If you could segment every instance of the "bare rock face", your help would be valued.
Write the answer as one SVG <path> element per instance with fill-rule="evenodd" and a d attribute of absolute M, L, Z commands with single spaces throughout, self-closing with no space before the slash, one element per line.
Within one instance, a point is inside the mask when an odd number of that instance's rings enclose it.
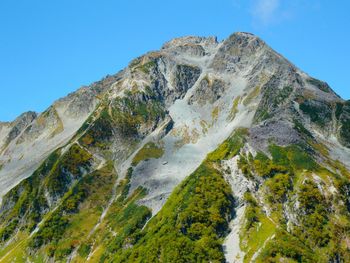
<path fill-rule="evenodd" d="M 212 62 L 211 67 L 219 71 L 227 71 L 234 72 L 242 66 L 252 63 L 252 59 L 258 55 L 259 55 L 259 51 L 266 49 L 267 47 L 263 41 L 253 35 L 246 33 L 237 33 L 232 35 L 222 43 Z"/>
<path fill-rule="evenodd" d="M 225 90 L 225 82 L 222 80 L 214 78 L 215 79 L 211 79 L 207 76 L 200 81 L 199 86 L 196 90 L 192 95 L 189 101 L 189 103 L 197 102 L 201 105 L 208 103 L 212 104 L 219 99 L 224 94 Z"/>
<path fill-rule="evenodd" d="M 341 143 L 345 146 L 349 148 L 350 148 L 350 105 L 349 101 L 348 101 L 341 103 L 337 104 L 335 111 L 335 117 L 337 118 L 338 122 L 338 128 L 339 126 L 338 133 L 338 137 Z"/>
<path fill-rule="evenodd" d="M 293 124 L 286 121 L 281 120 L 279 121 L 270 121 L 255 127 L 251 128 L 249 136 L 251 145 L 254 145 L 254 148 L 263 152 L 268 152 L 268 148 L 272 140 L 276 145 L 287 146 L 293 144 L 299 144 L 303 142 L 303 140 L 299 133 L 293 128 Z"/>
<path fill-rule="evenodd" d="M 11 124 L 12 127 L 7 136 L 6 144 L 10 143 L 13 140 L 18 137 L 21 133 L 27 126 L 33 122 L 33 121 L 37 116 L 38 115 L 34 112 L 27 112 L 25 113 L 24 113 L 14 120 Z"/>
<path fill-rule="evenodd" d="M 179 47 L 183 47 L 187 46 L 189 47 L 193 46 L 200 47 L 217 46 L 218 42 L 216 37 L 203 37 L 190 36 L 186 37 L 176 38 L 170 41 L 165 43 L 162 47 L 162 50 L 165 50 Z"/>
<path fill-rule="evenodd" d="M 102 93 L 118 78 L 118 75 L 108 77 L 87 87 L 82 88 L 57 101 L 40 115 L 33 112 L 24 113 L 11 123 L 4 125 L 4 128 L 0 130 L 0 139 L 3 138 L 0 147 L 0 162 L 2 169 L 0 169 L 0 197 L 26 177 L 30 176 L 49 155 L 54 150 L 66 144 L 74 135 L 83 123 L 95 108 L 99 100 L 98 96 Z"/>
<path fill-rule="evenodd" d="M 177 65 L 174 73 L 173 80 L 173 85 L 175 89 L 175 92 L 182 94 L 182 98 L 185 95 L 189 88 L 191 88 L 195 83 L 199 77 L 201 72 L 200 68 L 192 66 L 186 65 Z"/>

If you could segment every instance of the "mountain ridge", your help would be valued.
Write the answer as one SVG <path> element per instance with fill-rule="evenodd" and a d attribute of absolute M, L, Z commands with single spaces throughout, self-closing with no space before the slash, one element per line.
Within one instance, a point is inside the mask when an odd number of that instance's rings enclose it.
<path fill-rule="evenodd" d="M 220 43 L 217 39 L 217 36 L 204 36 L 186 35 L 188 36 L 176 37 L 166 42 L 161 46 L 160 50 L 165 49 L 171 48 L 172 43 L 175 42 L 180 42 L 179 46 L 189 44 L 193 42 L 199 42 L 205 40 L 219 44 L 225 41 L 225 39 L 221 40 Z M 95 81 L 90 84 L 86 86 L 81 86 L 81 87 L 74 91 L 69 92 L 67 95 L 60 98 L 53 102 L 54 105 L 58 100 L 63 100 L 71 95 L 75 94 L 77 92 L 81 89 L 85 89 L 93 86 L 96 85 L 106 79 L 116 76 L 126 69 L 125 68 L 123 69 L 118 71 L 117 73 L 113 74 L 108 74 L 100 80 L 99 81 Z M 22 115 L 28 113 L 33 113 L 40 114 L 42 113 L 31 110 L 28 110 L 20 114 L 19 116 L 15 117 L 15 119 L 7 121 L 1 121 L 0 119 L 0 124 L 8 124 L 13 122 Z M 241 31 L 243 32 L 235 32 L 228 37 L 238 34 L 246 35 L 254 37 L 259 38 L 260 41 L 262 41 L 258 36 L 252 33 Z M 275 51 L 275 53 L 284 58 L 285 59 L 282 55 Z M 288 60 L 287 61 L 294 66 L 294 64 Z M 139 57 L 143 57 L 148 53 L 144 54 Z M 156 51 L 151 51 L 147 53 L 155 52 Z M 325 81 L 324 83 L 328 86 L 329 86 Z M 338 94 L 336 95 L 341 98 Z"/>

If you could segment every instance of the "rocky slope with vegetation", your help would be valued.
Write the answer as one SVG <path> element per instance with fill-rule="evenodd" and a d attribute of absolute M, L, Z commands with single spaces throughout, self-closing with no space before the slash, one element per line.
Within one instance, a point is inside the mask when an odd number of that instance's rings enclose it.
<path fill-rule="evenodd" d="M 342 99 L 325 83 L 309 76 L 273 50 L 259 38 L 248 33 L 236 33 L 220 43 L 215 38 L 187 37 L 175 39 L 167 43 L 158 51 L 148 53 L 132 61 L 123 71 L 83 88 L 56 102 L 42 114 L 26 113 L 10 123 L 0 123 L 0 195 L 2 199 L 0 211 L 0 262 L 347 262 L 350 257 L 350 102 Z"/>

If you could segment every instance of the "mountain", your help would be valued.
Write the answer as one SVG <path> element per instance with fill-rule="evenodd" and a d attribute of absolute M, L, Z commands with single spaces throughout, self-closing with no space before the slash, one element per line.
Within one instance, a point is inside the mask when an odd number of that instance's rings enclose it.
<path fill-rule="evenodd" d="M 248 33 L 235 33 L 220 43 L 214 37 L 184 37 L 169 41 L 158 51 L 150 52 L 134 60 L 122 71 L 81 89 L 56 102 L 43 113 L 27 112 L 10 123 L 0 123 L 0 193 L 2 200 L 0 211 L 0 262 L 349 262 L 350 254 L 350 102 L 342 99 L 325 83 L 309 76 L 272 49 L 258 37 Z"/>

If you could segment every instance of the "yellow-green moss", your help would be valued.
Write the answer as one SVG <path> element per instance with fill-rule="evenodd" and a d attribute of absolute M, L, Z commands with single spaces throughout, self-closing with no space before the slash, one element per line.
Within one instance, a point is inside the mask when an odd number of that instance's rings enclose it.
<path fill-rule="evenodd" d="M 241 97 L 239 96 L 237 97 L 233 100 L 233 102 L 232 107 L 230 111 L 229 118 L 231 120 L 233 120 L 236 116 L 236 115 L 238 112 L 238 106 L 241 99 Z"/>
<path fill-rule="evenodd" d="M 239 151 L 245 142 L 244 135 L 246 135 L 247 131 L 246 129 L 240 128 L 235 131 L 232 136 L 231 136 L 226 140 L 214 151 L 209 154 L 208 153 L 207 159 L 211 161 L 216 161 L 220 162 L 220 161 L 225 159 L 229 159 L 238 154 Z"/>
<path fill-rule="evenodd" d="M 212 111 L 211 115 L 212 117 L 213 122 L 217 121 L 219 114 L 219 112 L 220 110 L 218 106 L 216 106 Z"/>
<path fill-rule="evenodd" d="M 142 149 L 140 149 L 134 157 L 132 161 L 132 165 L 135 166 L 142 161 L 154 158 L 157 159 L 162 157 L 164 153 L 164 149 L 160 146 L 153 142 L 148 142 L 150 143 L 145 144 Z"/>
<path fill-rule="evenodd" d="M 256 199 L 246 192 L 245 199 L 247 203 L 247 207 L 245 211 L 245 225 L 242 229 L 240 233 L 240 238 L 241 242 L 240 244 L 241 248 L 245 253 L 244 262 L 251 262 L 253 256 L 257 251 L 263 247 L 265 243 L 269 241 L 272 237 L 276 231 L 276 227 L 274 223 L 266 216 L 258 205 Z"/>
<path fill-rule="evenodd" d="M 254 89 L 254 90 L 248 94 L 244 100 L 243 99 L 243 103 L 246 107 L 248 105 L 259 95 L 260 91 L 260 87 L 259 86 L 255 88 Z"/>

